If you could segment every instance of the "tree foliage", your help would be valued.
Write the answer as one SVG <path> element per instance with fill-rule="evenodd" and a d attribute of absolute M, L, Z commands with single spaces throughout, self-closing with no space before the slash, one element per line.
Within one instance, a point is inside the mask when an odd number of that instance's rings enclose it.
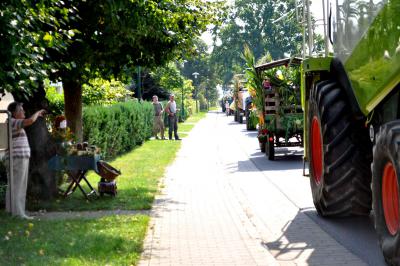
<path fill-rule="evenodd" d="M 213 62 L 220 65 L 219 72 L 225 84 L 229 82 L 232 78 L 234 73 L 239 73 L 243 72 L 244 62 L 241 57 L 244 44 L 248 44 L 253 51 L 256 60 L 269 51 L 273 59 L 278 59 L 283 58 L 285 53 L 289 54 L 292 56 L 300 54 L 301 31 L 300 24 L 296 21 L 295 14 L 295 2 L 287 0 L 276 1 L 268 0 L 237 0 L 231 9 L 228 16 L 223 24 L 219 27 L 215 27 L 214 32 L 215 37 L 220 40 L 220 44 L 214 47 L 212 56 Z M 285 19 L 280 19 L 283 15 Z"/>
<path fill-rule="evenodd" d="M 265 102 L 264 93 L 264 89 L 262 85 L 263 79 L 262 74 L 255 69 L 255 59 L 253 54 L 249 47 L 245 44 L 243 55 L 244 60 L 245 58 L 247 68 L 246 69 L 247 86 L 251 89 L 255 91 L 255 95 L 253 97 L 253 103 L 257 110 L 260 120 L 259 122 L 261 127 L 264 123 L 264 106 Z"/>
<path fill-rule="evenodd" d="M 183 89 L 185 79 L 181 74 L 179 70 L 174 62 L 170 62 L 165 66 L 163 67 L 159 67 L 154 70 L 152 74 L 153 78 L 157 81 L 160 86 L 170 92 L 175 92 L 180 91 L 182 87 Z"/>
<path fill-rule="evenodd" d="M 69 125 L 77 136 L 82 141 L 82 85 L 95 78 L 130 77 L 134 66 L 153 67 L 193 52 L 193 40 L 205 30 L 207 24 L 213 22 L 218 3 L 199 0 L 129 0 L 2 0 L 0 4 L 0 61 L 0 92 L 7 90 L 12 92 L 16 100 L 22 100 L 25 96 L 25 106 L 28 111 L 46 107 L 43 103 L 45 96 L 43 80 L 47 78 L 54 81 L 62 80 L 64 88 L 65 112 Z M 56 194 L 53 178 L 47 168 L 47 160 L 55 154 L 51 150 L 50 138 L 44 121 L 40 121 L 27 130 L 28 138 L 33 141 L 31 166 L 38 178 L 30 177 L 39 189 L 37 195 Z"/>
<path fill-rule="evenodd" d="M 191 0 L 175 2 L 171 0 L 155 1 L 133 1 L 117 0 L 113 1 L 101 0 L 89 0 L 87 1 L 75 1 L 67 4 L 76 6 L 77 14 L 80 19 L 73 22 L 70 27 L 76 29 L 78 33 L 73 37 L 73 42 L 68 48 L 67 53 L 52 53 L 54 60 L 66 63 L 65 67 L 58 72 L 58 76 L 69 75 L 80 80 L 89 77 L 93 70 L 97 70 L 102 75 L 120 74 L 122 72 L 138 65 L 150 67 L 160 65 L 191 50 L 193 43 L 193 36 L 200 35 L 212 18 L 213 4 L 197 0 Z"/>
<path fill-rule="evenodd" d="M 154 79 L 159 86 L 167 91 L 171 94 L 174 94 L 176 102 L 180 105 L 181 110 L 185 110 L 185 107 L 182 107 L 182 99 L 184 100 L 183 105 L 187 107 L 192 98 L 192 95 L 195 90 L 191 80 L 188 79 L 183 76 L 177 66 L 175 62 L 171 62 L 163 67 L 156 68 L 152 73 Z M 183 119 L 185 119 L 187 115 L 184 115 Z M 185 114 L 187 113 L 186 109 Z"/>
<path fill-rule="evenodd" d="M 193 39 L 204 31 L 208 23 L 213 22 L 218 3 L 198 0 L 184 0 L 178 1 L 168 0 L 156 1 L 140 0 L 136 1 L 114 0 L 81 0 L 77 1 L 67 0 L 27 0 L 21 1 L 7 0 L 0 3 L 1 11 L 0 22 L 2 38 L 1 57 L 3 63 L 0 76 L 1 88 L 12 89 L 16 92 L 29 92 L 46 77 L 63 80 L 66 105 L 66 115 L 74 131 L 81 131 L 81 102 L 82 84 L 99 76 L 107 79 L 111 76 L 131 75 L 133 67 L 137 65 L 152 67 L 193 52 Z"/>
<path fill-rule="evenodd" d="M 127 97 L 133 95 L 133 92 L 127 90 L 125 85 L 121 81 L 113 79 L 109 81 L 100 78 L 96 78 L 83 85 L 83 92 L 82 97 L 84 105 L 88 106 L 95 105 L 110 105 L 119 102 L 125 101 Z M 46 97 L 49 103 L 49 108 L 54 115 L 61 115 L 64 111 L 64 94 L 57 92 L 56 87 L 50 85 L 48 80 L 45 80 L 45 85 Z"/>
<path fill-rule="evenodd" d="M 26 1 L 9 0 L 5 0 L 0 2 L 0 34 L 1 38 L 0 47 L 0 92 L 9 91 L 20 97 L 28 97 L 40 84 L 40 83 L 58 63 L 56 62 L 45 62 L 48 55 L 47 48 L 57 50 L 62 54 L 70 42 L 70 38 L 74 33 L 67 25 L 73 17 L 74 9 L 63 6 L 64 1 L 54 0 Z"/>
<path fill-rule="evenodd" d="M 185 57 L 180 67 L 182 75 L 188 79 L 193 80 L 193 84 L 195 87 L 197 95 L 202 95 L 209 101 L 214 103 L 218 98 L 217 85 L 221 83 L 221 80 L 216 70 L 217 65 L 211 63 L 211 55 L 209 54 L 207 45 L 201 39 L 197 39 L 195 43 L 195 47 L 196 53 L 189 57 Z M 193 73 L 197 72 L 198 74 L 196 79 Z"/>
<path fill-rule="evenodd" d="M 51 109 L 51 114 L 56 115 L 61 115 L 64 111 L 64 97 L 63 93 L 58 93 L 56 87 L 52 86 L 50 86 L 47 81 L 46 87 L 45 90 L 46 94 L 46 98 L 48 101 L 50 111 Z"/>
<path fill-rule="evenodd" d="M 125 100 L 127 96 L 134 94 L 131 91 L 127 90 L 125 86 L 122 82 L 118 80 L 112 79 L 110 81 L 99 78 L 94 78 L 96 79 L 91 80 L 86 84 L 83 85 L 83 92 L 82 96 L 84 105 L 110 105 Z"/>

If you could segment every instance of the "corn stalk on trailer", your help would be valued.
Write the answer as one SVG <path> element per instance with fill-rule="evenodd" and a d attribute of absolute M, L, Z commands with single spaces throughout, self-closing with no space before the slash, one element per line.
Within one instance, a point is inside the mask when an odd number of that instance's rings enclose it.
<path fill-rule="evenodd" d="M 268 159 L 273 161 L 275 158 L 275 147 L 280 147 L 303 146 L 303 126 L 301 121 L 303 117 L 303 111 L 299 100 L 298 104 L 291 104 L 287 101 L 282 96 L 277 87 L 272 86 L 271 89 L 263 89 L 264 97 L 264 111 L 265 123 L 268 129 L 267 140 L 265 143 L 265 152 Z M 298 67 L 301 63 L 303 59 L 295 57 L 293 58 L 289 58 L 278 60 L 264 64 L 255 67 L 255 70 L 260 73 L 282 66 L 291 67 Z M 295 84 L 297 87 L 297 91 L 300 84 Z M 293 121 L 298 121 L 299 121 L 298 125 Z M 297 141 L 292 141 L 294 137 Z M 291 88 L 292 90 L 296 88 Z"/>
<path fill-rule="evenodd" d="M 358 1 L 342 0 L 323 0 L 324 27 L 326 48 L 324 56 L 314 56 L 313 51 L 312 28 L 308 1 L 303 1 L 304 53 L 306 49 L 306 39 L 308 39 L 308 57 L 302 62 L 302 104 L 304 111 L 305 159 L 310 164 L 310 182 L 314 204 L 319 214 L 328 217 L 356 215 L 369 215 L 372 207 L 375 227 L 385 259 L 389 264 L 400 265 L 400 205 L 399 201 L 400 165 L 400 7 L 400 0 L 362 0 Z"/>
<path fill-rule="evenodd" d="M 243 84 L 247 83 L 246 82 L 243 74 L 235 74 L 233 78 L 233 95 L 235 106 L 234 117 L 234 121 L 242 124 L 243 122 L 243 117 L 245 117 L 245 99 L 247 92 L 244 87 Z"/>

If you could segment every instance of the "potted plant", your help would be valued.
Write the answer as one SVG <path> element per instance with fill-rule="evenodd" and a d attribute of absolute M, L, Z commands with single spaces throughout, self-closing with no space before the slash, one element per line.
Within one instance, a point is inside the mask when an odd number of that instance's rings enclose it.
<path fill-rule="evenodd" d="M 265 128 L 260 128 L 258 132 L 258 136 L 257 136 L 259 143 L 261 151 L 261 152 L 265 152 L 265 143 L 267 142 L 268 138 L 268 130 Z"/>

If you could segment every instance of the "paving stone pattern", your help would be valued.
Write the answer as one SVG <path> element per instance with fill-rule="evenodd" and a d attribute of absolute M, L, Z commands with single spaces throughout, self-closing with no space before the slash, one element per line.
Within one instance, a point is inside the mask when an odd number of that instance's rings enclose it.
<path fill-rule="evenodd" d="M 294 199 L 286 195 L 274 182 L 276 176 L 285 175 L 284 168 L 270 171 L 257 168 L 251 157 L 258 152 L 256 140 L 244 134 L 253 134 L 243 130 L 245 126 L 232 122 L 233 118 L 219 113 L 209 113 L 206 119 L 201 120 L 182 143 L 182 147 L 175 161 L 169 168 L 163 181 L 164 187 L 151 212 L 152 219 L 145 243 L 140 265 L 365 265 L 362 261 L 338 243 L 302 212 L 310 203 L 309 189 L 304 176 L 294 181 L 288 181 L 287 187 L 290 193 L 294 193 Z"/>

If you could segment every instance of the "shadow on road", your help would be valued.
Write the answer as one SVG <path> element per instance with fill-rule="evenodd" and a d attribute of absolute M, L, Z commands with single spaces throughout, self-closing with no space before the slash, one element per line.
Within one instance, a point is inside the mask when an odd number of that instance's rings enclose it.
<path fill-rule="evenodd" d="M 296 151 L 290 150 L 286 148 L 277 148 L 277 154 L 274 161 L 269 161 L 264 153 L 258 152 L 249 155 L 249 159 L 256 165 L 258 171 L 271 171 L 294 170 L 298 170 L 303 169 L 303 155 L 302 151 Z M 238 171 L 242 171 L 246 172 L 249 171 L 247 167 L 240 167 L 245 165 L 245 161 L 238 161 Z"/>
<path fill-rule="evenodd" d="M 258 135 L 258 132 L 256 131 L 252 131 L 242 130 L 242 132 L 243 134 L 248 136 L 252 138 L 256 138 Z M 255 139 L 255 141 L 259 141 L 256 139 Z"/>
<path fill-rule="evenodd" d="M 341 218 L 328 219 L 320 217 L 315 210 L 302 211 L 305 214 L 315 222 L 326 232 L 332 236 L 337 241 L 362 259 L 367 263 L 371 265 L 386 265 L 379 245 L 377 236 L 375 232 L 372 215 L 368 216 L 364 216 Z"/>
<path fill-rule="evenodd" d="M 369 265 L 386 265 L 380 249 L 378 245 L 378 241 L 374 229 L 371 217 L 359 217 L 328 219 L 320 217 L 314 209 L 299 211 L 293 220 L 289 222 L 282 230 L 282 235 L 276 240 L 272 242 L 265 242 L 261 243 L 280 261 L 289 261 L 297 258 L 306 256 L 308 265 L 320 265 L 321 259 L 325 257 L 326 264 L 334 265 L 336 260 L 337 266 L 341 264 L 343 258 L 335 258 L 334 252 L 329 245 L 325 246 L 326 243 L 321 242 L 323 238 L 319 238 L 317 235 L 311 236 L 310 231 L 306 226 L 308 224 L 307 219 L 311 219 L 324 231 L 344 247 Z"/>

